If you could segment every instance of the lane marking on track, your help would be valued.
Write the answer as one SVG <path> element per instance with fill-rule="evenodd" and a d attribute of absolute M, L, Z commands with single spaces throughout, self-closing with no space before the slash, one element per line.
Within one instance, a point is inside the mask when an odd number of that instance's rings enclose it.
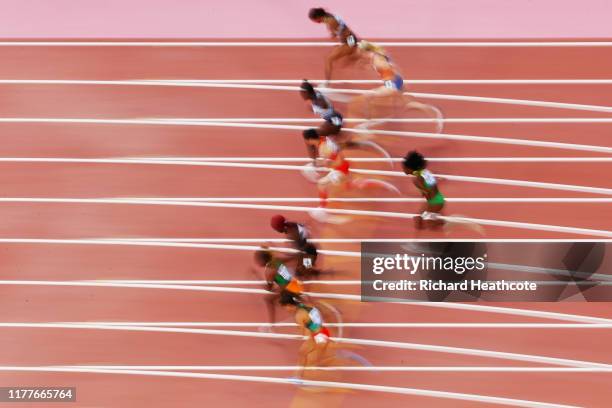
<path fill-rule="evenodd" d="M 581 315 L 535 310 L 464 303 L 428 302 L 411 301 L 406 299 L 400 300 L 379 298 L 387 303 L 396 305 L 453 309 L 531 317 L 583 323 L 595 323 L 608 324 L 612 323 L 612 319 Z M 96 281 L 30 281 L 2 280 L 0 285 L 33 286 L 100 287 L 177 290 L 251 294 L 268 294 L 269 292 L 262 289 L 185 285 L 163 285 L 147 284 L 111 283 Z M 362 301 L 361 296 L 337 293 L 325 293 L 307 292 L 311 297 L 356 301 Z M 126 242 L 126 246 L 133 243 Z"/>
<path fill-rule="evenodd" d="M 166 86 L 189 87 L 221 87 L 243 89 L 283 90 L 298 91 L 298 87 L 267 85 L 260 82 L 255 84 L 242 82 L 202 81 L 191 82 L 187 81 L 153 80 L 70 80 L 5 80 L 0 80 L 0 84 L 16 84 L 27 85 L 31 84 L 46 85 L 103 85 L 108 86 L 112 85 L 125 86 Z M 405 95 L 436 99 L 521 105 L 563 109 L 582 110 L 602 112 L 612 112 L 612 107 L 596 105 L 520 99 L 510 98 L 486 97 L 463 95 L 457 95 L 414 92 L 410 93 L 406 92 Z M 335 88 L 326 89 L 326 93 L 341 93 L 364 94 L 373 92 L 369 90 Z M 506 123 L 509 119 L 489 119 L 495 123 Z M 472 122 L 480 123 L 483 119 L 471 119 Z M 313 119 L 294 119 L 293 121 L 309 121 Z M 470 122 L 470 119 L 466 118 L 456 123 L 465 122 Z M 512 119 L 513 122 L 530 121 L 526 119 L 520 120 Z M 552 119 L 539 119 L 549 124 Z M 456 119 L 444 120 L 452 124 Z M 571 122 L 576 120 L 569 118 L 564 121 Z M 407 123 L 415 121 L 410 119 L 405 119 Z M 355 120 L 347 119 L 347 122 L 360 120 Z M 538 118 L 531 121 L 538 122 Z M 563 123 L 564 119 L 557 122 Z M 598 123 L 596 118 L 594 123 Z M 285 119 L 280 121 L 289 121 Z"/>
<path fill-rule="evenodd" d="M 606 106 L 548 101 L 519 99 L 511 98 L 486 97 L 463 95 L 430 93 L 414 92 L 405 92 L 404 95 L 434 99 L 450 100 L 472 102 L 478 102 L 532 106 L 562 109 L 581 110 L 600 112 L 612 112 L 612 107 Z M 260 84 L 246 84 L 210 82 L 180 82 L 158 81 L 148 81 L 151 83 L 155 83 L 161 86 L 194 87 L 215 88 L 251 89 L 262 90 L 270 90 L 299 92 L 300 88 L 295 86 L 268 85 Z M 333 101 L 333 94 L 356 94 L 360 95 L 369 94 L 374 94 L 373 90 L 338 88 L 328 88 L 324 90 L 330 97 Z"/>
<path fill-rule="evenodd" d="M 413 328 L 436 329 L 607 329 L 612 328 L 612 323 L 607 324 L 587 323 L 477 323 L 363 323 L 343 323 L 339 324 L 326 322 L 324 326 L 335 327 L 358 328 Z M 244 322 L 128 322 L 122 321 L 120 322 L 57 322 L 61 324 L 96 324 L 114 326 L 142 326 L 165 327 L 254 327 L 258 328 L 263 326 L 278 327 L 298 327 L 295 323 Z"/>
<path fill-rule="evenodd" d="M 413 92 L 404 92 L 404 95 L 433 99 L 438 99 L 471 102 L 480 102 L 502 104 L 520 105 L 561 109 L 580 110 L 600 112 L 612 112 L 612 107 L 599 105 L 568 103 L 562 102 L 509 98 L 487 97 L 464 95 L 448 94 Z M 156 83 L 172 86 L 200 87 L 211 88 L 223 88 L 246 89 L 290 91 L 299 91 L 300 87 L 290 86 L 255 84 L 236 84 L 212 82 L 202 82 L 190 83 L 186 82 L 172 83 L 165 81 L 157 81 Z M 339 88 L 327 88 L 324 90 L 333 101 L 333 94 L 356 94 L 361 95 L 375 93 L 371 90 Z"/>
<path fill-rule="evenodd" d="M 456 124 L 475 123 L 483 124 L 530 123 L 542 123 L 546 124 L 555 123 L 597 124 L 602 123 L 612 123 L 612 118 L 556 118 L 550 117 L 548 118 L 445 118 L 441 119 L 423 118 L 374 118 L 370 119 L 354 118 L 344 118 L 342 122 L 349 123 L 364 123 L 368 122 L 395 123 L 435 123 L 440 122 Z M 238 118 L 234 117 L 218 118 L 201 118 L 177 117 L 170 120 L 189 121 L 214 122 L 258 123 L 321 123 L 322 119 L 312 118 Z M 377 129 L 373 128 L 374 132 Z"/>
<path fill-rule="evenodd" d="M 427 157 L 428 162 L 487 162 L 502 163 L 506 162 L 510 163 L 517 162 L 560 162 L 564 163 L 569 162 L 612 162 L 612 157 L 458 157 L 454 158 L 448 157 Z M 277 157 L 190 157 L 183 156 L 167 157 L 160 157 L 152 156 L 150 157 L 119 157 L 119 159 L 144 160 L 197 161 L 204 161 L 211 162 L 215 161 L 228 162 L 290 162 L 307 163 L 311 162 L 311 158 L 299 157 L 289 157 L 285 158 Z M 401 163 L 404 159 L 402 158 L 367 158 L 347 157 L 346 159 L 352 162 L 359 163 L 386 163 L 390 161 Z"/>
<path fill-rule="evenodd" d="M 1 41 L 0 46 L 17 46 L 21 47 L 25 46 L 46 47 L 60 46 L 93 47 L 99 46 L 116 47 L 328 47 L 340 45 L 341 43 L 325 41 Z M 606 41 L 453 41 L 449 42 L 439 41 L 382 41 L 375 44 L 390 47 L 612 47 L 612 42 Z"/>
<path fill-rule="evenodd" d="M 70 158 L 10 158 L 4 157 L 0 159 L 0 163 L 68 163 L 91 164 L 162 165 L 194 166 L 199 167 L 252 168 L 254 169 L 273 170 L 304 171 L 304 166 L 258 163 L 239 163 L 212 161 L 213 162 L 176 160 L 118 159 L 92 159 Z M 441 178 L 453 181 L 515 186 L 522 187 L 535 188 L 598 194 L 612 195 L 612 189 L 608 188 L 534 181 L 457 175 L 437 173 L 435 174 Z M 396 177 L 411 177 L 402 172 L 396 171 L 375 170 L 352 168 L 351 172 L 357 174 Z M 328 168 L 321 168 L 320 171 L 328 171 Z"/>
<path fill-rule="evenodd" d="M 255 382 L 292 385 L 300 385 L 327 388 L 340 388 L 398 394 L 481 402 L 504 405 L 533 408 L 579 408 L 575 406 L 563 405 L 550 403 L 471 394 L 421 389 L 364 384 L 326 381 L 301 380 L 273 377 L 216 374 L 145 370 L 109 370 L 86 368 L 78 368 L 51 366 L 30 367 L 14 366 L 0 366 L 0 371 L 19 372 L 82 373 L 105 374 L 135 375 L 167 377 L 194 378 L 235 381 Z"/>
<path fill-rule="evenodd" d="M 447 202 L 464 203 L 608 203 L 612 202 L 612 198 L 553 198 L 547 197 L 535 198 L 491 197 L 459 198 L 445 197 Z M 251 197 L 219 198 L 197 197 L 130 197 L 130 199 L 182 201 L 197 202 L 301 202 L 319 202 L 318 198 L 310 198 L 306 197 L 298 198 L 271 198 Z M 327 202 L 378 202 L 397 203 L 414 202 L 419 203 L 423 202 L 423 198 L 328 198 Z"/>
<path fill-rule="evenodd" d="M 0 199 L 0 202 L 61 203 L 95 204 L 138 205 L 182 206 L 243 209 L 292 211 L 297 212 L 308 212 L 317 208 L 315 207 L 289 206 L 257 204 L 233 203 L 173 201 L 152 201 L 121 199 L 59 199 L 37 198 L 12 198 L 10 199 Z M 612 231 L 534 223 L 453 216 L 440 216 L 441 219 L 457 222 L 474 223 L 481 225 L 552 232 L 582 235 L 594 237 L 612 237 Z M 327 208 L 327 212 L 333 214 L 409 219 L 413 219 L 417 214 L 382 211 L 356 210 Z M 12 239 L 0 239 L 0 242 L 17 242 Z"/>
<path fill-rule="evenodd" d="M 387 348 L 412 350 L 473 356 L 515 361 L 521 361 L 572 367 L 595 368 L 607 368 L 612 369 L 612 365 L 603 363 L 551 357 L 527 354 L 503 352 L 499 351 L 427 344 L 354 338 L 341 338 L 331 337 L 333 341 L 339 343 Z M 177 328 L 136 326 L 108 326 L 92 323 L 83 325 L 77 324 L 42 323 L 0 323 L 0 328 L 33 328 L 56 329 L 105 330 L 167 333 L 179 333 L 226 336 L 291 340 L 303 340 L 307 338 L 300 335 L 229 330 Z"/>
<path fill-rule="evenodd" d="M 437 99 L 461 101 L 519 105 L 562 109 L 581 110 L 601 112 L 612 112 L 612 107 L 596 105 L 520 99 L 491 97 L 484 97 L 464 95 L 424 93 L 420 92 L 403 93 L 415 97 L 420 97 L 432 99 Z M 124 81 L 70 80 L 40 80 L 50 84 L 60 84 L 61 81 L 65 84 L 100 85 L 139 85 L 156 84 L 160 86 L 192 87 L 248 89 L 290 91 L 299 91 L 300 87 L 292 86 L 271 85 L 259 84 L 229 83 L 213 82 L 173 82 L 165 80 L 132 81 L 129 84 Z M 373 93 L 375 91 L 369 90 L 350 89 L 342 88 L 329 88 L 324 91 L 329 94 L 335 94 L 339 93 L 360 95 Z"/>
<path fill-rule="evenodd" d="M 308 126 L 227 122 L 216 122 L 192 120 L 154 119 L 103 119 L 81 118 L 0 118 L 0 123 L 40 123 L 63 124 L 86 124 L 119 125 L 188 126 L 219 127 L 244 128 L 290 130 L 304 130 L 309 128 Z M 352 128 L 344 128 L 343 131 L 351 133 L 371 135 L 394 136 L 412 138 L 420 138 L 442 140 L 452 140 L 472 142 L 529 146 L 604 153 L 612 154 L 612 147 L 532 140 L 526 139 L 465 135 L 441 133 L 414 132 L 381 130 L 364 130 Z"/>
<path fill-rule="evenodd" d="M 323 367 L 311 366 L 304 367 L 296 366 L 271 366 L 267 365 L 259 366 L 255 365 L 251 366 L 209 366 L 165 365 L 88 365 L 80 366 L 64 366 L 71 368 L 94 369 L 137 370 L 173 370 L 182 371 L 186 370 L 205 371 L 295 371 L 302 368 L 308 371 L 355 371 L 378 372 L 481 372 L 524 373 L 593 373 L 612 372 L 612 368 L 576 368 L 554 367 L 507 367 L 485 366 L 370 366 L 366 367 L 362 366 L 327 366 Z"/>
<path fill-rule="evenodd" d="M 144 79 L 120 80 L 92 80 L 54 79 L 0 79 L 0 84 L 13 85 L 27 85 L 31 84 L 44 85 L 115 85 L 156 86 L 160 83 L 185 83 L 189 84 L 206 83 L 235 84 L 301 85 L 302 79 L 202 79 L 195 78 L 191 79 L 179 78 L 146 78 Z M 421 85 L 608 85 L 612 84 L 612 79 L 410 79 L 410 84 Z M 340 79 L 328 81 L 332 84 L 375 85 L 382 83 L 380 79 Z M 316 84 L 322 84 L 327 82 L 323 79 L 310 79 L 309 82 Z"/>
<path fill-rule="evenodd" d="M 431 84 L 438 85 L 442 84 L 455 85 L 471 84 L 478 85 L 587 85 L 607 85 L 612 84 L 612 79 L 411 79 L 408 81 L 412 84 L 426 85 Z M 302 79 L 202 79 L 194 78 L 190 79 L 182 78 L 148 78 L 140 81 L 170 82 L 203 83 L 254 84 L 267 84 L 292 85 L 301 84 Z M 329 81 L 330 84 L 353 84 L 362 85 L 381 84 L 381 79 L 338 79 Z M 326 82 L 324 79 L 309 79 L 309 82 L 316 84 L 322 84 Z"/>
<path fill-rule="evenodd" d="M 458 162 L 465 163 L 476 162 L 474 163 L 486 162 L 493 163 L 554 162 L 612 162 L 612 157 L 428 157 L 427 160 L 431 162 L 450 163 Z M 174 157 L 133 157 L 119 157 L 119 159 L 144 160 L 172 160 L 202 161 L 241 162 L 285 162 L 308 163 L 313 160 L 305 157 L 201 157 L 176 156 Z M 398 163 L 404 161 L 404 157 L 397 157 L 389 159 L 378 157 L 347 157 L 346 159 L 352 162 L 359 163 L 385 163 L 391 161 Z"/>
<path fill-rule="evenodd" d="M 608 154 L 612 153 L 612 147 L 544 141 L 525 139 L 485 136 L 463 135 L 443 133 L 412 132 L 404 131 L 378 130 L 366 130 L 351 128 L 343 128 L 343 132 L 368 135 L 393 136 L 412 138 L 410 137 L 419 138 L 441 140 L 451 140 L 484 143 L 502 144 L 526 146 L 553 148 L 568 150 L 588 151 Z M 182 121 L 170 119 L 147 119 L 145 124 L 164 124 L 182 126 L 198 126 L 244 128 L 288 130 L 304 130 L 310 128 L 307 126 L 272 124 L 241 123 L 235 122 L 211 122 L 192 120 Z M 7 121 L 11 121 L 15 118 L 1 118 L 0 123 Z M 21 120 L 17 117 L 17 121 Z"/>

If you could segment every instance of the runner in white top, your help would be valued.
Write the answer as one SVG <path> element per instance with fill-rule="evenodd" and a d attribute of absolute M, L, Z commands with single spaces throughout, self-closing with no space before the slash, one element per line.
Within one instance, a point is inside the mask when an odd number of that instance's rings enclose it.
<path fill-rule="evenodd" d="M 336 39 L 342 43 L 333 49 L 332 53 L 327 57 L 325 67 L 325 79 L 327 83 L 331 78 L 333 63 L 339 59 L 350 56 L 356 57 L 356 47 L 359 40 L 352 30 L 349 28 L 342 18 L 329 12 L 322 8 L 312 8 L 309 12 L 309 18 L 316 23 L 322 23 L 326 25 L 330 33 L 331 37 Z"/>

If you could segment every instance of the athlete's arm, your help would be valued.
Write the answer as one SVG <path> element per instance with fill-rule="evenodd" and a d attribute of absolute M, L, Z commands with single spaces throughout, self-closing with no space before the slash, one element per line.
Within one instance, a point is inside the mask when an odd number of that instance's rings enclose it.
<path fill-rule="evenodd" d="M 421 193 L 424 197 L 428 199 L 431 198 L 430 195 L 431 192 L 426 188 L 424 181 L 421 176 L 415 176 L 413 183 Z"/>
<path fill-rule="evenodd" d="M 325 23 L 330 35 L 330 38 L 334 38 L 336 37 L 336 33 L 338 26 L 338 24 L 335 18 L 331 17 L 326 17 L 325 22 Z"/>
<path fill-rule="evenodd" d="M 336 168 L 340 166 L 344 160 L 344 156 L 343 156 L 342 152 L 338 152 L 333 158 L 330 158 L 328 162 L 328 166 L 332 168 Z"/>

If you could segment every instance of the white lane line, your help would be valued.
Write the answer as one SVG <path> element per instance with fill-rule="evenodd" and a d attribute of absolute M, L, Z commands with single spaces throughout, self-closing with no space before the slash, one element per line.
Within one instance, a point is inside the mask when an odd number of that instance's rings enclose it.
<path fill-rule="evenodd" d="M 0 123 L 40 123 L 63 124 L 137 125 L 170 126 L 194 126 L 217 127 L 248 128 L 263 129 L 294 130 L 298 131 L 305 130 L 308 126 L 227 122 L 212 122 L 192 120 L 154 119 L 103 119 L 81 118 L 0 118 Z M 350 128 L 344 128 L 345 132 L 374 135 L 383 135 L 414 138 L 420 138 L 442 140 L 454 140 L 471 142 L 503 144 L 529 146 L 605 153 L 612 154 L 612 147 L 543 141 L 524 139 L 466 135 L 400 131 L 380 130 L 373 131 Z"/>
<path fill-rule="evenodd" d="M 261 249 L 261 245 L 247 245 L 207 244 L 173 242 L 162 242 L 136 241 L 128 239 L 58 239 L 0 238 L 0 243 L 9 244 L 27 244 L 70 245 L 96 245 L 119 246 L 135 246 L 154 247 L 177 248 L 214 249 L 230 250 L 253 251 Z M 360 252 L 341 251 L 329 250 L 321 250 L 317 252 L 327 255 L 350 257 L 356 257 L 360 256 Z M 270 250 L 281 252 L 292 253 L 297 251 L 295 249 L 284 247 L 269 247 Z"/>
<path fill-rule="evenodd" d="M 403 94 L 412 96 L 432 99 L 455 100 L 471 102 L 480 102 L 532 106 L 562 109 L 581 110 L 600 112 L 612 112 L 612 107 L 607 106 L 584 104 L 569 103 L 549 101 L 517 99 L 511 98 L 486 97 L 463 95 L 414 92 L 406 92 Z M 250 84 L 238 84 L 207 82 L 190 83 L 186 82 L 171 83 L 166 81 L 151 81 L 153 82 L 174 86 L 214 88 L 253 89 L 262 90 L 299 91 L 299 87 L 293 86 L 272 85 Z M 361 95 L 375 92 L 371 90 L 365 90 L 341 88 L 329 88 L 324 90 L 333 101 L 335 94 L 357 94 Z"/>
<path fill-rule="evenodd" d="M 331 337 L 333 341 L 339 343 L 397 349 L 412 350 L 473 356 L 506 360 L 539 363 L 571 367 L 596 368 L 612 368 L 610 364 L 527 354 L 503 352 L 499 351 L 427 344 L 354 338 L 341 338 Z M 104 330 L 168 333 L 174 333 L 212 335 L 236 337 L 261 338 L 289 340 L 303 340 L 304 336 L 292 334 L 270 333 L 231 330 L 176 328 L 137 326 L 108 326 L 97 324 L 85 324 L 33 323 L 0 323 L 0 328 L 32 328 L 55 329 Z"/>
<path fill-rule="evenodd" d="M 432 242 L 483 242 L 487 243 L 492 242 L 510 243 L 514 242 L 521 243 L 546 243 L 550 242 L 555 243 L 563 242 L 567 243 L 582 242 L 612 242 L 612 239 L 560 239 L 556 238 L 552 239 L 511 239 L 463 238 L 459 239 L 455 238 L 438 238 L 426 239 L 404 238 L 314 238 L 308 240 L 315 243 L 352 243 L 371 242 L 394 243 L 423 242 L 427 243 Z M 96 238 L 96 239 L 108 241 L 128 241 L 136 242 L 140 241 L 165 242 L 200 242 L 198 241 L 207 242 L 208 238 L 162 238 L 117 237 L 113 238 Z M 214 242 L 255 242 L 259 243 L 263 242 L 286 243 L 291 242 L 287 239 L 279 238 L 214 238 Z"/>
<path fill-rule="evenodd" d="M 78 163 L 95 164 L 158 165 L 169 165 L 207 167 L 246 168 L 273 170 L 304 171 L 304 166 L 258 163 L 238 163 L 213 161 L 213 162 L 179 160 L 175 161 L 167 160 L 125 159 L 92 159 L 70 158 L 10 158 L 4 157 L 0 159 L 0 163 Z M 612 189 L 607 188 L 533 181 L 456 175 L 437 173 L 439 177 L 454 181 L 515 186 L 587 193 L 612 195 Z M 398 171 L 374 170 L 354 168 L 350 170 L 356 174 L 399 177 L 412 177 Z M 328 170 L 322 167 L 321 171 Z"/>
<path fill-rule="evenodd" d="M 303 80 L 267 79 L 185 79 L 155 78 L 153 79 L 119 80 L 85 80 L 31 79 L 0 79 L 0 84 L 13 85 L 86 85 L 162 86 L 162 84 L 189 84 L 208 83 L 231 84 L 258 84 L 281 85 L 300 85 Z M 408 83 L 418 85 L 608 85 L 612 84 L 612 79 L 410 79 Z M 382 81 L 375 79 L 357 80 L 348 80 L 329 80 L 330 84 L 378 85 Z M 322 79 L 309 79 L 312 84 L 321 84 L 326 81 Z"/>
<path fill-rule="evenodd" d="M 199 202 L 234 202 L 257 203 L 318 203 L 320 199 L 309 197 L 284 197 L 271 198 L 259 197 L 146 197 L 126 197 L 124 198 L 105 198 L 102 200 L 116 200 L 120 202 L 127 200 L 156 201 Z M 446 202 L 467 203 L 608 203 L 612 202 L 612 198 L 582 198 L 562 197 L 552 198 L 548 197 L 534 198 L 500 197 L 453 198 L 446 198 Z M 398 203 L 419 203 L 423 202 L 423 198 L 329 198 L 328 202 L 361 203 L 375 202 Z M 31 202 L 42 202 L 38 200 L 62 200 L 51 198 L 47 199 L 43 198 L 4 197 L 0 198 L 0 202 L 24 202 L 24 200 L 31 200 Z M 83 202 L 88 202 L 97 199 L 89 198 L 84 199 L 78 198 L 70 198 L 69 200 L 86 200 Z"/>
<path fill-rule="evenodd" d="M 532 408 L 580 408 L 575 406 L 556 404 L 550 403 L 471 394 L 421 389 L 341 382 L 305 380 L 300 380 L 298 385 L 337 389 L 342 388 L 363 391 L 368 391 L 449 399 L 480 402 L 493 404 Z M 84 368 L 77 368 L 57 366 L 24 367 L 20 366 L 0 366 L 0 371 L 19 372 L 80 373 L 105 374 L 134 375 L 167 377 L 190 378 L 265 383 L 296 385 L 296 380 L 285 378 L 221 374 L 181 372 L 146 370 L 119 370 Z"/>
<path fill-rule="evenodd" d="M 414 92 L 406 92 L 403 94 L 418 97 L 433 99 L 454 100 L 473 102 L 481 102 L 503 104 L 523 105 L 530 106 L 563 109 L 595 111 L 598 112 L 612 112 L 612 107 L 607 106 L 584 104 L 568 103 L 551 101 L 531 100 L 508 98 L 486 97 L 463 95 Z M 268 90 L 289 91 L 299 91 L 299 87 L 293 86 L 276 85 L 254 84 L 238 84 L 207 82 L 198 82 L 194 83 L 184 82 L 172 83 L 165 81 L 151 81 L 170 86 L 200 87 L 209 88 L 223 88 L 246 89 Z M 373 90 L 352 89 L 342 88 L 328 88 L 324 90 L 333 101 L 333 94 L 357 94 L 361 95 L 366 94 L 373 93 Z"/>
<path fill-rule="evenodd" d="M 275 210 L 301 212 L 311 212 L 315 207 L 288 206 L 256 204 L 203 202 L 171 201 L 152 201 L 121 199 L 58 199 L 36 198 L 13 198 L 11 199 L 0 199 L 0 201 L 9 202 L 52 203 L 104 204 L 129 205 L 141 205 L 182 206 L 243 209 L 266 210 Z M 439 218 L 451 221 L 473 223 L 483 225 L 519 229 L 523 229 L 599 237 L 612 237 L 612 231 L 533 223 L 476 218 L 457 216 L 443 216 Z M 381 217 L 391 218 L 413 219 L 416 214 L 412 213 L 403 213 L 383 211 L 355 210 L 328 208 L 327 212 L 333 214 Z M 0 243 L 9 241 L 0 239 Z"/>
<path fill-rule="evenodd" d="M 455 84 L 464 85 L 462 84 L 486 85 L 490 84 L 495 85 L 607 85 L 612 84 L 612 79 L 410 79 L 408 83 L 423 85 L 433 84 L 438 85 L 443 84 L 447 84 L 451 85 Z M 300 85 L 303 79 L 214 79 L 156 78 L 152 79 L 145 79 L 140 81 L 160 82 L 209 83 L 250 84 Z M 363 79 L 359 80 L 341 79 L 329 80 L 330 84 L 349 84 L 368 85 L 381 83 L 380 79 Z M 327 81 L 323 79 L 308 79 L 312 84 L 322 84 Z"/>
<path fill-rule="evenodd" d="M 61 46 L 92 47 L 98 46 L 113 47 L 329 47 L 339 45 L 341 43 L 325 41 L 1 41 L 0 46 L 8 47 L 15 46 L 22 47 L 26 46 L 45 47 Z M 612 47 L 612 42 L 606 41 L 449 41 L 379 41 L 377 45 L 389 47 Z"/>
<path fill-rule="evenodd" d="M 612 323 L 606 324 L 582 323 L 472 323 L 377 323 L 325 323 L 326 326 L 333 327 L 358 328 L 415 328 L 438 329 L 608 329 L 612 328 Z M 61 324 L 96 324 L 112 326 L 142 326 L 165 327 L 253 327 L 259 328 L 263 326 L 278 327 L 298 327 L 295 323 L 243 322 L 97 322 L 93 321 L 91 322 L 57 322 Z"/>
<path fill-rule="evenodd" d="M 386 123 L 435 123 L 442 122 L 450 124 L 481 123 L 485 124 L 526 123 L 575 123 L 579 124 L 604 123 L 612 123 L 612 118 L 557 118 L 552 117 L 548 118 L 445 118 L 441 119 L 423 118 L 374 118 L 370 119 L 354 118 L 346 118 L 342 120 L 347 123 L 357 123 L 374 122 L 378 121 Z M 258 123 L 321 123 L 322 119 L 312 118 L 238 118 L 234 117 L 218 118 L 200 118 L 178 117 L 171 120 L 188 121 L 215 122 Z"/>
<path fill-rule="evenodd" d="M 62 86 L 66 85 L 107 86 L 139 86 L 162 87 L 224 87 L 242 89 L 294 90 L 299 89 L 290 85 L 297 85 L 301 82 L 295 81 L 255 80 L 251 81 L 245 80 L 170 80 L 166 79 L 152 80 L 78 80 L 36 79 L 0 79 L 0 85 L 37 85 Z M 328 92 L 338 91 L 344 93 L 362 94 L 372 92 L 364 89 L 330 88 Z M 338 84 L 363 84 L 376 85 L 381 84 L 381 80 L 363 80 L 361 81 L 334 81 Z M 612 84 L 612 80 L 578 81 L 561 82 L 561 83 L 596 84 L 600 85 L 607 84 Z M 255 118 L 260 121 L 314 121 L 314 119 L 304 118 L 291 119 L 277 118 L 265 119 Z M 414 84 L 423 83 L 445 83 L 452 84 L 465 83 L 465 81 L 416 81 L 409 81 Z M 477 84 L 486 83 L 499 85 L 499 81 L 484 82 L 477 80 L 473 80 L 468 83 Z M 538 82 L 520 82 L 514 81 L 507 84 L 534 84 Z M 365 121 L 367 119 L 346 119 L 347 122 Z M 396 119 L 387 121 L 406 121 L 410 123 L 412 119 Z M 518 120 L 512 119 L 500 118 L 491 120 Z M 451 123 L 456 119 L 445 119 Z M 468 118 L 464 119 L 458 119 L 460 121 L 473 119 Z M 555 120 L 555 118 L 543 119 L 546 120 Z M 289 85 L 274 85 L 283 83 Z M 427 119 L 418 121 L 432 121 Z M 575 120 L 568 117 L 569 121 Z"/>
<path fill-rule="evenodd" d="M 200 371 L 295 371 L 302 368 L 308 371 L 354 371 L 377 372 L 480 372 L 507 373 L 593 373 L 612 372 L 612 368 L 533 367 L 509 367 L 487 366 L 367 366 L 309 366 L 305 367 L 295 366 L 278 366 L 262 365 L 237 366 L 233 365 L 225 366 L 171 365 L 90 365 L 80 366 L 64 366 L 72 368 L 94 369 L 133 370 L 168 370 L 185 371 L 189 370 Z"/>
<path fill-rule="evenodd" d="M 474 162 L 478 163 L 483 162 L 505 163 L 522 162 L 612 162 L 612 157 L 453 157 L 428 157 L 428 162 Z M 279 157 L 189 157 L 182 156 L 170 157 L 152 157 L 119 157 L 119 159 L 144 160 L 197 161 L 214 162 L 212 161 L 231 162 L 286 162 L 309 163 L 311 159 L 303 157 L 289 157 L 285 158 Z M 386 163 L 390 161 L 401 163 L 404 158 L 367 158 L 347 157 L 347 160 L 357 163 Z"/>
<path fill-rule="evenodd" d="M 411 301 L 406 299 L 401 301 L 391 300 L 385 302 L 397 305 L 441 308 L 513 315 L 582 323 L 593 323 L 608 324 L 612 323 L 612 319 L 581 315 L 525 309 L 462 303 L 428 302 Z M 211 292 L 251 294 L 267 294 L 270 293 L 262 289 L 184 285 L 161 285 L 147 284 L 109 283 L 102 281 L 27 281 L 5 280 L 0 281 L 0 285 L 33 286 L 104 287 L 150 289 L 179 290 Z M 361 301 L 361 297 L 357 295 L 334 293 L 325 293 L 307 292 L 311 297 L 356 301 Z M 125 246 L 133 243 L 126 242 Z"/>
<path fill-rule="evenodd" d="M 525 139 L 484 136 L 465 135 L 442 133 L 413 132 L 403 131 L 379 130 L 364 130 L 352 128 L 344 128 L 342 131 L 352 133 L 370 135 L 394 136 L 412 138 L 419 138 L 441 140 L 452 140 L 485 143 L 503 144 L 527 146 L 551 148 L 570 150 L 587 151 L 612 154 L 612 147 L 556 142 L 542 141 Z M 145 124 L 152 124 L 161 123 L 170 125 L 185 126 L 199 126 L 222 127 L 263 129 L 294 130 L 298 131 L 307 129 L 307 126 L 272 124 L 263 124 L 228 122 L 215 122 L 197 121 L 189 120 L 183 121 L 167 119 L 147 119 Z M 0 122 L 20 121 L 20 118 L 2 118 Z M 65 120 L 70 121 L 74 119 L 51 119 L 57 121 Z"/>
<path fill-rule="evenodd" d="M 258 84 L 210 82 L 188 82 L 182 81 L 174 82 L 166 80 L 118 81 L 86 80 L 0 80 L 0 84 L 30 84 L 63 85 L 93 85 L 152 86 L 208 87 L 247 89 L 279 90 L 292 91 L 296 91 L 300 89 L 296 87 Z M 529 100 L 509 98 L 485 97 L 462 95 L 439 94 L 415 92 L 409 93 L 404 94 L 422 98 L 477 102 L 521 105 L 562 109 L 583 110 L 601 112 L 612 112 L 612 107 L 584 104 L 568 103 L 549 101 Z M 334 88 L 326 91 L 329 93 L 346 93 L 359 94 L 370 93 L 373 91 L 352 89 Z"/>
<path fill-rule="evenodd" d="M 573 198 L 569 197 L 563 198 L 559 197 L 555 198 L 546 197 L 530 198 L 504 197 L 474 197 L 460 198 L 446 197 L 446 202 L 467 203 L 608 203 L 612 202 L 612 198 Z M 312 203 L 319 202 L 319 198 L 305 197 L 268 198 L 262 197 L 234 197 L 230 198 L 212 197 L 130 197 L 129 199 L 139 200 L 174 201 L 203 202 L 280 202 L 293 203 L 297 202 Z M 423 198 L 390 198 L 379 197 L 375 198 L 328 198 L 327 201 L 332 202 L 353 202 L 357 203 L 374 202 L 399 203 L 419 203 L 423 202 Z"/>

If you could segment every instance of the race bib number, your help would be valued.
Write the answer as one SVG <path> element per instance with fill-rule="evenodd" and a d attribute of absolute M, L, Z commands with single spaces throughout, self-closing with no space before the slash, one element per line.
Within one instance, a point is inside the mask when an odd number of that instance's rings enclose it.
<path fill-rule="evenodd" d="M 309 313 L 309 316 L 311 320 L 314 324 L 321 325 L 322 321 L 322 318 L 320 313 L 317 309 L 313 308 Z"/>
<path fill-rule="evenodd" d="M 286 266 L 282 265 L 280 265 L 277 272 L 282 278 L 288 281 L 291 280 L 292 276 L 292 275 Z"/>
<path fill-rule="evenodd" d="M 332 124 L 336 126 L 341 126 L 342 122 L 342 119 L 340 117 L 336 116 L 335 116 L 331 118 L 331 120 Z"/>
<path fill-rule="evenodd" d="M 427 185 L 432 186 L 436 184 L 436 180 L 433 174 L 430 172 L 426 170 L 422 172 L 422 174 L 423 178 Z"/>
<path fill-rule="evenodd" d="M 395 84 L 394 86 L 393 81 L 389 80 L 385 80 L 387 81 L 384 81 L 384 86 L 389 89 L 395 89 Z"/>
<path fill-rule="evenodd" d="M 311 268 L 313 266 L 312 263 L 312 259 L 310 258 L 303 258 L 303 259 L 302 263 L 304 267 L 309 268 Z"/>
<path fill-rule="evenodd" d="M 349 35 L 346 40 L 348 45 L 351 47 L 354 47 L 356 44 L 356 39 L 353 35 Z"/>

